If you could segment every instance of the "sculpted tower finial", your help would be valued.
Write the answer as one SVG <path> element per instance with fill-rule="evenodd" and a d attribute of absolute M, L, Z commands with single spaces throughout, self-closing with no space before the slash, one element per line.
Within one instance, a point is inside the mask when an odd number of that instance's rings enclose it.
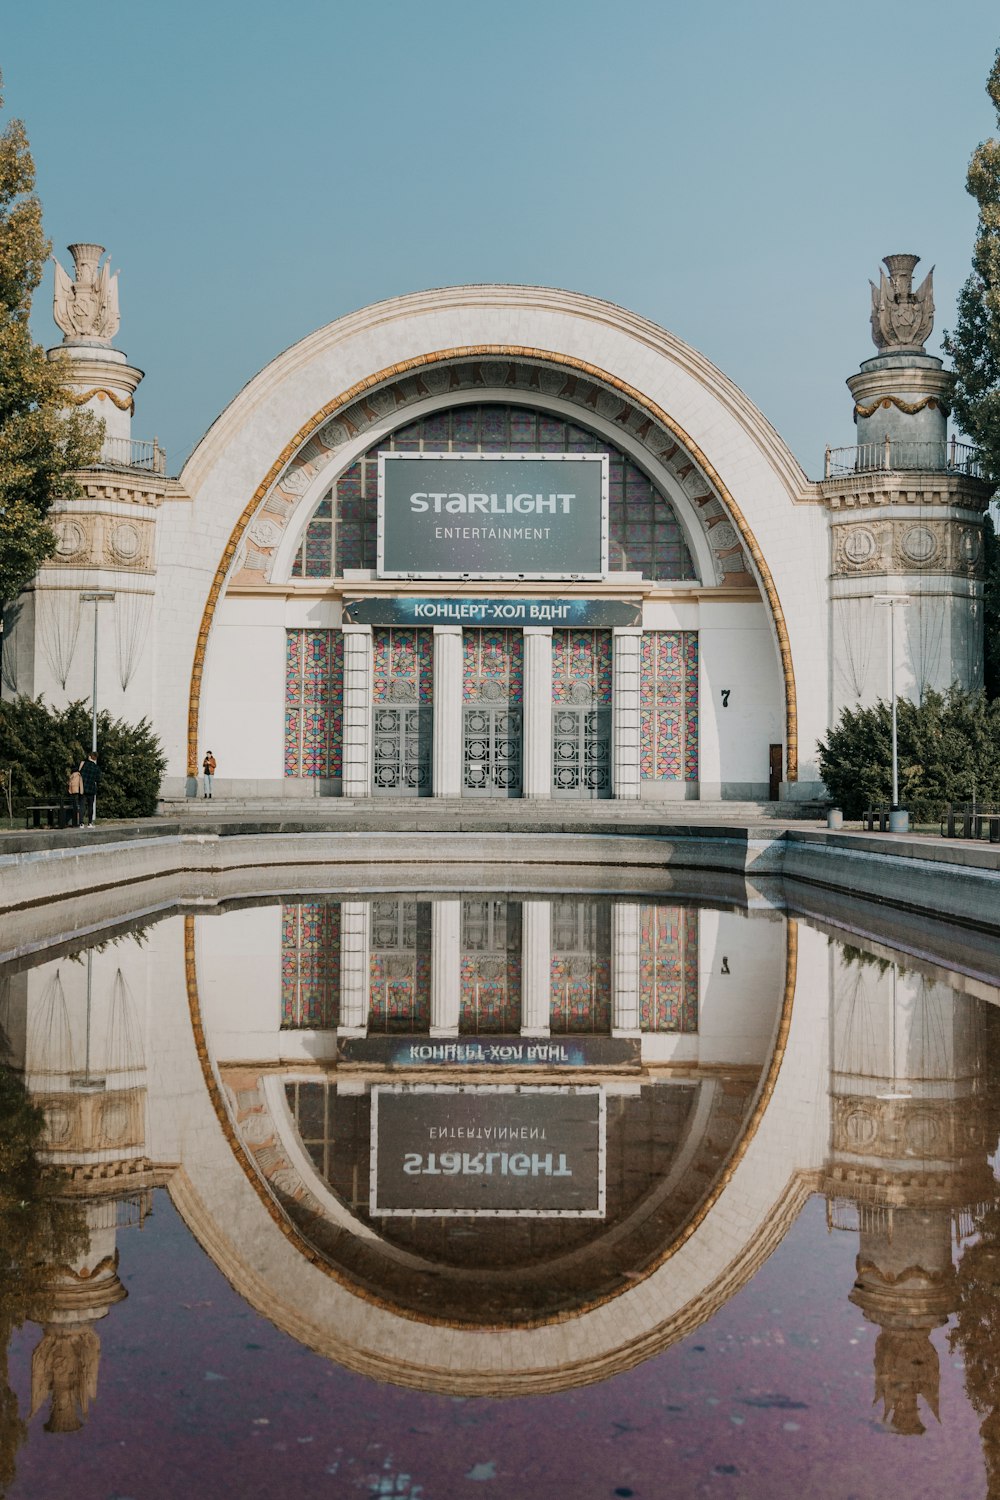
<path fill-rule="evenodd" d="M 934 306 L 932 285 L 933 267 L 915 293 L 912 287 L 912 273 L 921 257 L 909 254 L 897 254 L 884 257 L 889 277 L 880 271 L 879 287 L 870 282 L 872 293 L 871 327 L 873 340 L 879 351 L 888 353 L 921 351 L 933 327 Z"/>
<path fill-rule="evenodd" d="M 53 314 L 55 321 L 64 334 L 64 342 L 84 341 L 109 345 L 120 325 L 118 298 L 117 270 L 112 276 L 109 262 L 99 265 L 105 247 L 96 244 L 79 243 L 68 246 L 75 262 L 75 279 L 71 279 L 54 257 L 55 275 Z"/>

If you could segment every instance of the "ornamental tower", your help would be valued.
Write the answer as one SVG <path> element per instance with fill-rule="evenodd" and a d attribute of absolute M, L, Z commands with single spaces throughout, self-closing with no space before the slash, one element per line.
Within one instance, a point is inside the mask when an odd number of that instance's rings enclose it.
<path fill-rule="evenodd" d="M 831 723 L 843 708 L 889 698 L 891 691 L 890 639 L 894 636 L 896 694 L 918 701 L 928 689 L 945 691 L 955 683 L 970 690 L 982 685 L 982 518 L 991 489 L 981 478 L 975 451 L 947 434 L 949 400 L 955 376 L 923 348 L 934 324 L 932 270 L 914 291 L 913 274 L 919 256 L 887 255 L 878 285 L 871 283 L 871 332 L 878 353 L 846 381 L 854 400 L 857 443 L 850 448 L 828 449 L 821 492 L 829 509 L 831 545 Z M 889 610 L 877 606 L 894 600 L 892 631 Z"/>
<path fill-rule="evenodd" d="M 104 422 L 104 441 L 98 461 L 74 476 L 82 492 L 53 506 L 49 519 L 56 536 L 55 550 L 5 621 L 9 645 L 3 656 L 3 697 L 42 695 L 56 709 L 74 700 L 95 701 L 97 710 L 134 720 L 153 715 L 152 670 L 157 509 L 177 492 L 176 483 L 165 477 L 165 457 L 157 442 L 132 439 L 133 396 L 144 375 L 111 343 L 119 328 L 118 282 L 99 244 L 77 243 L 68 247 L 75 263 L 72 279 L 56 261 L 53 316 L 63 335 L 62 343 L 48 350 L 48 359 L 58 365 L 70 406 L 91 411 Z"/>

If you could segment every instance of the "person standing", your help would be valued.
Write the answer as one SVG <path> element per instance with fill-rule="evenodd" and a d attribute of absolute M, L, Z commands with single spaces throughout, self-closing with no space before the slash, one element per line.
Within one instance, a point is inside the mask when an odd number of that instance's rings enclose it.
<path fill-rule="evenodd" d="M 95 751 L 91 751 L 80 767 L 80 776 L 82 781 L 83 795 L 83 821 L 90 826 L 94 826 L 96 819 L 96 797 L 101 775 L 97 762 L 97 756 Z"/>
<path fill-rule="evenodd" d="M 212 789 L 213 779 L 216 769 L 216 761 L 211 751 L 209 749 L 204 757 L 203 766 L 204 790 L 203 797 L 211 799 L 213 794 Z"/>
<path fill-rule="evenodd" d="M 84 786 L 80 769 L 69 767 L 68 772 L 68 781 L 67 790 L 71 803 L 72 808 L 73 826 L 80 827 L 83 821 L 84 809 Z"/>

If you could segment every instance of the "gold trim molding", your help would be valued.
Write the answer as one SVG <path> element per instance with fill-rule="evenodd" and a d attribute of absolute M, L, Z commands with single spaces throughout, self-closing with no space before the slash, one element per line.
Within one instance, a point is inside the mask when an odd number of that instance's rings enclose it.
<path fill-rule="evenodd" d="M 797 697 L 789 635 L 777 589 L 762 551 L 742 511 L 713 465 L 687 432 L 659 406 L 633 386 L 597 366 L 559 353 L 526 346 L 489 344 L 457 347 L 419 355 L 392 365 L 356 383 L 317 410 L 288 441 L 258 485 L 232 530 L 210 585 L 196 641 L 189 691 L 187 776 L 197 775 L 200 703 L 208 639 L 225 580 L 240 545 L 264 498 L 293 456 L 330 417 L 343 410 L 365 393 L 412 372 L 450 361 L 485 358 L 525 359 L 562 367 L 586 376 L 619 392 L 648 413 L 683 446 L 717 492 L 756 567 L 771 613 L 780 654 L 785 697 L 786 781 L 798 780 Z"/>
<path fill-rule="evenodd" d="M 880 408 L 887 409 L 894 407 L 905 415 L 915 415 L 925 409 L 942 410 L 946 417 L 950 412 L 950 408 L 935 397 L 929 396 L 912 403 L 894 395 L 889 395 L 878 399 L 867 406 L 856 404 L 854 410 L 855 421 L 859 418 L 868 419 Z"/>
<path fill-rule="evenodd" d="M 67 399 L 70 404 L 78 406 L 83 405 L 95 396 L 100 400 L 109 399 L 118 410 L 134 415 L 135 409 L 134 398 L 123 399 L 106 387 L 92 388 L 82 393 L 68 392 Z"/>

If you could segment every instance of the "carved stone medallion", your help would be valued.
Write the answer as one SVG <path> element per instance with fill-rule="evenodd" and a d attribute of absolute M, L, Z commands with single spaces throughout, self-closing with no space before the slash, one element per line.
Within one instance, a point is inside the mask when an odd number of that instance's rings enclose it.
<path fill-rule="evenodd" d="M 929 525 L 917 525 L 904 531 L 899 543 L 899 549 L 906 560 L 919 566 L 927 565 L 935 559 L 940 548 L 941 537 L 938 531 Z"/>
<path fill-rule="evenodd" d="M 88 549 L 88 537 L 82 525 L 75 521 L 64 520 L 56 523 L 54 527 L 56 538 L 55 552 L 57 557 L 64 560 L 79 558 Z"/>

